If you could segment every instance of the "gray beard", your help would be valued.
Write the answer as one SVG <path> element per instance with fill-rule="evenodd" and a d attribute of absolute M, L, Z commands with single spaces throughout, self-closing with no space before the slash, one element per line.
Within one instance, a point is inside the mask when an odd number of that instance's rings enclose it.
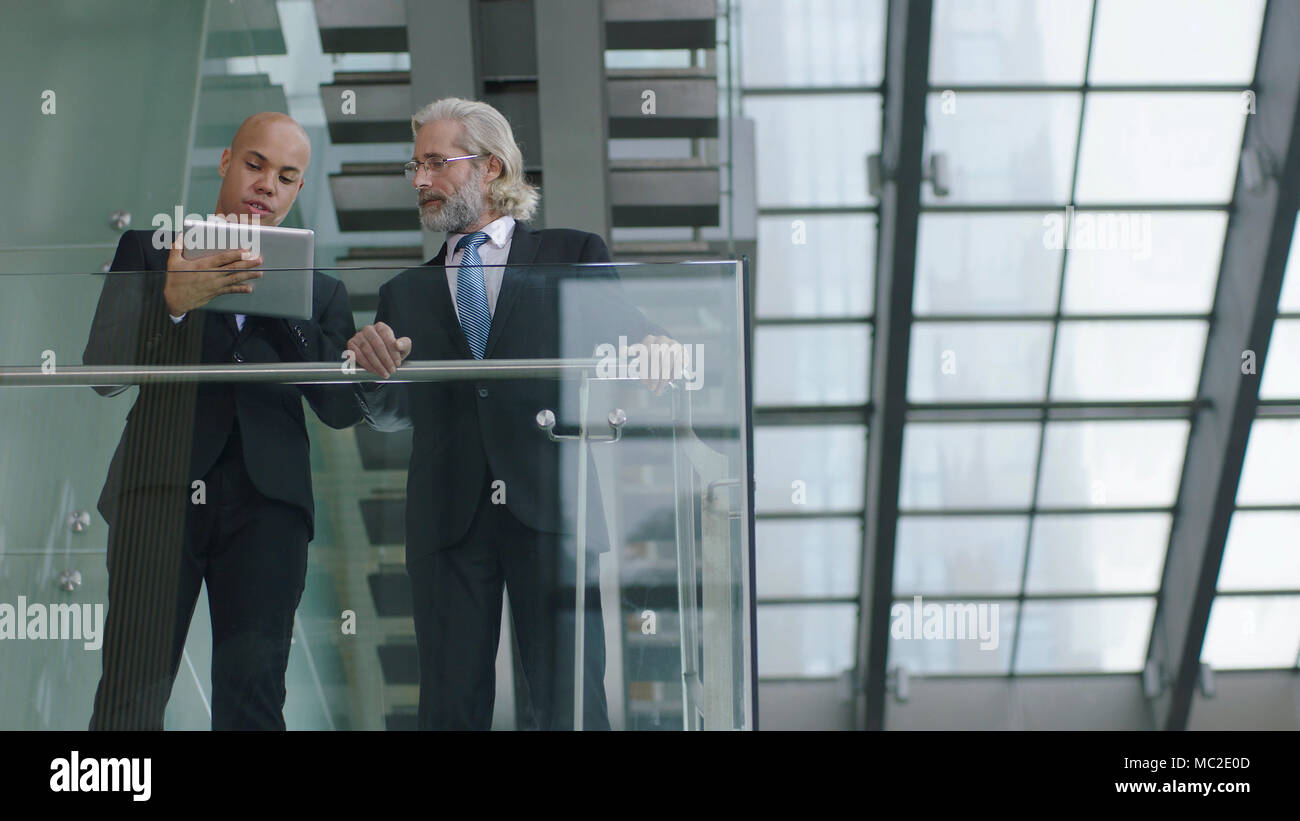
<path fill-rule="evenodd" d="M 486 206 L 481 200 L 471 196 L 471 191 L 475 194 L 480 190 L 483 172 L 477 167 L 466 184 L 454 192 L 452 196 L 445 200 L 437 210 L 429 210 L 420 206 L 419 213 L 421 224 L 428 230 L 449 233 L 464 233 L 470 228 L 478 223 Z"/>

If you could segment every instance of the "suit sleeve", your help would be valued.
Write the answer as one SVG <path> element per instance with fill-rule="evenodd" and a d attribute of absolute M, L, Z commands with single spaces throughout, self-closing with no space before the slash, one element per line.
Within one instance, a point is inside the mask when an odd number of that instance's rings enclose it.
<path fill-rule="evenodd" d="M 165 272 L 149 269 L 142 240 L 150 232 L 128 231 L 120 239 L 110 270 L 105 278 L 82 359 L 85 365 L 158 365 L 181 364 L 198 361 L 201 340 L 192 333 L 199 327 L 192 320 L 193 311 L 178 323 L 171 321 L 164 298 Z M 100 395 L 113 396 L 125 390 L 128 385 L 94 386 Z"/>
<path fill-rule="evenodd" d="M 639 342 L 648 335 L 669 335 L 665 329 L 649 320 L 627 297 L 615 266 L 579 269 L 579 277 L 593 280 L 593 287 L 585 289 L 590 295 L 591 302 L 586 308 L 589 317 L 593 317 L 598 341 L 615 342 L 620 335 L 628 337 L 629 344 Z M 595 234 L 589 234 L 580 251 L 578 262 L 587 263 L 611 262 L 611 256 L 603 239 Z"/>
<path fill-rule="evenodd" d="M 280 320 L 280 333 L 287 337 L 290 345 L 284 347 L 286 354 L 283 358 L 306 362 L 332 362 L 343 366 L 343 355 L 348 341 L 356 332 L 345 285 L 341 281 L 331 280 L 333 284 L 332 291 L 320 316 L 308 321 Z M 320 420 L 334 429 L 348 428 L 362 420 L 362 412 L 352 383 L 340 383 L 336 385 L 300 385 L 299 388 Z"/>
<path fill-rule="evenodd" d="M 355 391 L 367 424 L 376 431 L 393 432 L 412 427 L 413 423 L 410 408 L 409 383 L 385 383 L 366 382 L 355 385 Z M 393 298 L 391 281 L 380 288 L 380 297 L 374 323 L 384 322 L 392 328 L 396 337 L 401 338 L 407 328 L 404 317 L 399 314 L 398 301 Z"/>

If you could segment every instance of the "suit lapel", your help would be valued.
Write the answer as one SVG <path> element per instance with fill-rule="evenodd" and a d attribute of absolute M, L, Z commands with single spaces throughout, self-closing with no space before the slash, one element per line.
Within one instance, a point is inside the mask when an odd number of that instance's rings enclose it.
<path fill-rule="evenodd" d="M 445 241 L 438 254 L 425 265 L 437 266 L 429 282 L 430 298 L 433 305 L 434 316 L 441 321 L 442 327 L 446 330 L 452 345 L 463 358 L 469 359 L 473 358 L 463 331 L 460 325 L 451 297 L 449 284 L 444 266 L 447 255 L 447 246 Z"/>
<path fill-rule="evenodd" d="M 526 272 L 512 267 L 507 267 L 503 273 L 502 287 L 498 296 L 496 308 L 493 314 L 485 350 L 485 358 L 490 357 L 506 323 L 510 312 L 518 299 Z M 511 240 L 511 246 L 507 261 L 507 266 L 527 265 L 533 262 L 538 252 L 540 244 L 540 233 L 517 222 Z"/>

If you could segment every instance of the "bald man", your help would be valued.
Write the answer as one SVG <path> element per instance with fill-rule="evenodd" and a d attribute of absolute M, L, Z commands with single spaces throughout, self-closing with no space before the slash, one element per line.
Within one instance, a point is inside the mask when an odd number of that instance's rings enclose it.
<path fill-rule="evenodd" d="M 103 671 L 94 702 L 91 729 L 161 729 L 200 588 L 205 584 L 212 627 L 211 720 L 213 729 L 284 729 L 285 676 L 296 608 L 304 588 L 308 543 L 314 535 L 314 511 L 303 397 L 327 426 L 345 428 L 361 420 L 361 411 L 350 386 L 207 382 L 141 385 L 97 506 L 109 524 L 107 556 L 109 603 L 103 646 Z M 182 256 L 178 237 L 165 232 L 129 231 L 122 236 L 99 301 L 83 359 L 87 365 L 245 364 L 314 361 L 338 362 L 355 328 L 344 285 L 332 277 L 313 272 L 312 319 L 303 321 L 204 311 L 204 306 L 217 295 L 252 291 L 262 259 L 234 250 L 192 261 Z M 244 121 L 218 165 L 222 181 L 215 212 L 227 219 L 255 218 L 263 225 L 277 225 L 285 218 L 302 187 L 312 148 L 302 127 L 284 114 L 262 112 Z M 126 387 L 96 387 L 110 397 Z"/>

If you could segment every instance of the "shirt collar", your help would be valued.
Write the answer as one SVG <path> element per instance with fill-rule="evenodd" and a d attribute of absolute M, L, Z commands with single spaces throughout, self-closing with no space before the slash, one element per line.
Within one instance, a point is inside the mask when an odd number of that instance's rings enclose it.
<path fill-rule="evenodd" d="M 511 238 L 516 221 L 512 216 L 507 215 L 501 217 L 485 226 L 481 230 L 488 235 L 490 244 L 498 249 L 504 248 L 507 243 Z M 446 241 L 450 253 L 456 253 L 456 245 L 465 234 L 460 232 L 455 234 L 448 234 Z"/>

